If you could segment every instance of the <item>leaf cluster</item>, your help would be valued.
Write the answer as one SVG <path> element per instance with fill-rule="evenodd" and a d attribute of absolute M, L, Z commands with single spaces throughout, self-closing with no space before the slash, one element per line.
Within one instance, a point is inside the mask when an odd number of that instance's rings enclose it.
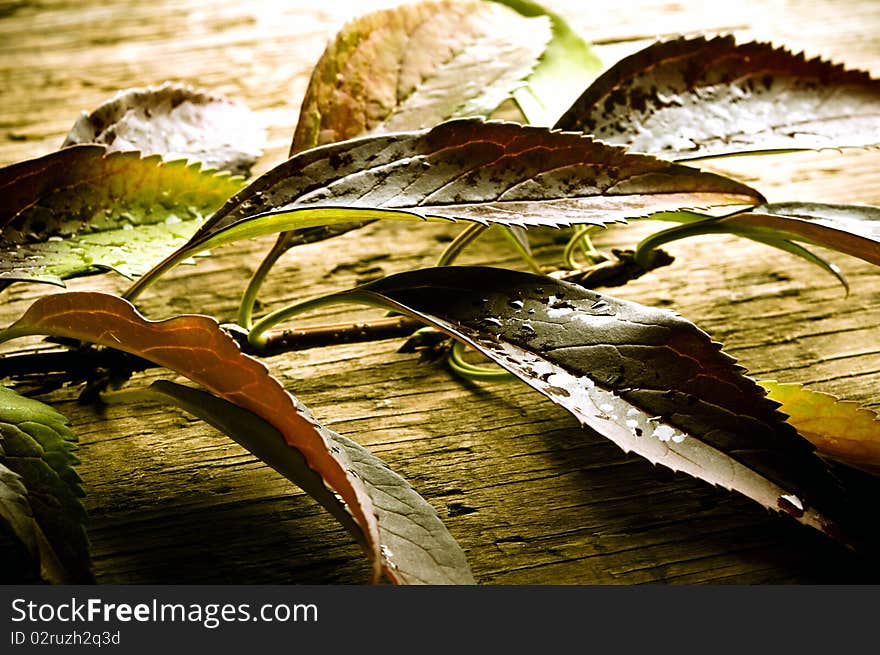
<path fill-rule="evenodd" d="M 649 461 L 744 495 L 853 548 L 871 549 L 876 537 L 850 484 L 855 468 L 874 475 L 880 468 L 876 414 L 797 385 L 755 381 L 699 327 L 677 314 L 599 293 L 595 287 L 621 285 L 672 260 L 659 247 L 685 237 L 715 233 L 736 234 L 802 257 L 848 284 L 838 268 L 810 249 L 814 244 L 880 265 L 880 208 L 766 200 L 760 191 L 734 178 L 700 169 L 692 161 L 744 154 L 879 145 L 880 82 L 868 74 L 763 43 L 738 43 L 730 36 L 659 41 L 607 68 L 562 17 L 528 1 L 433 0 L 368 14 L 347 24 L 327 47 L 312 74 L 287 159 L 251 181 L 244 180 L 260 152 L 263 125 L 245 106 L 211 92 L 178 85 L 126 90 L 77 121 L 60 150 L 0 170 L 0 283 L 41 282 L 63 286 L 63 280 L 112 270 L 134 280 L 124 295 L 64 291 L 40 297 L 0 336 L 0 342 L 39 334 L 55 338 L 52 349 L 0 359 L 9 385 L 50 368 L 68 384 L 86 383 L 83 397 L 95 403 L 170 402 L 219 429 L 310 494 L 348 530 L 367 555 L 375 582 L 474 584 L 466 555 L 427 500 L 367 449 L 322 426 L 258 358 L 319 345 L 411 335 L 408 347 L 439 351 L 453 373 L 472 380 L 505 378 L 521 381 L 573 415 L 584 428 Z M 61 414 L 38 401 L 0 387 L 0 533 L 10 567 L 28 580 L 78 582 L 92 579 L 73 436 Z M 261 286 L 283 253 L 385 220 L 465 224 L 432 268 L 409 271 L 256 315 Z M 140 296 L 179 263 L 243 239 L 274 234 L 278 239 L 243 287 L 236 325 L 198 314 L 149 319 L 134 305 Z M 364 304 L 390 310 L 386 317 L 366 326 L 277 329 L 305 312 L 332 304 Z M 530 271 L 454 265 L 455 259 L 488 229 L 503 231 Z M 645 216 L 675 223 L 624 252 L 599 253 L 589 239 L 594 230 Z M 529 227 L 551 227 L 568 232 L 558 266 L 549 267 L 533 257 Z M 143 386 L 135 372 L 161 367 L 199 386 L 164 379 Z"/>

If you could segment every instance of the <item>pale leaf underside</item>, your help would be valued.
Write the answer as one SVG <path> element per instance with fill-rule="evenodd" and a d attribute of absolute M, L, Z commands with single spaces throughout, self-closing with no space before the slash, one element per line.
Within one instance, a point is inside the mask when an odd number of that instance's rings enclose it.
<path fill-rule="evenodd" d="M 215 93 L 178 83 L 167 82 L 158 87 L 134 88 L 121 91 L 90 113 L 83 113 L 64 140 L 62 147 L 93 143 L 106 145 L 109 151 L 137 151 L 145 155 L 157 154 L 168 160 L 184 159 L 200 163 L 205 168 L 225 170 L 235 174 L 247 174 L 261 153 L 265 140 L 265 130 L 260 121 L 247 107 Z"/>

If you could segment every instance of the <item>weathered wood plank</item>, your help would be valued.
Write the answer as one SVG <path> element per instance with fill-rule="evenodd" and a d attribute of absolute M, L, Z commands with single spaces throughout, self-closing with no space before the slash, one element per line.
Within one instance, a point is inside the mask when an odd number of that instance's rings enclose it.
<path fill-rule="evenodd" d="M 395 353 L 400 341 L 317 349 L 268 360 L 269 367 L 327 424 L 372 449 L 408 479 L 433 503 L 467 551 L 478 581 L 491 584 L 876 582 L 876 569 L 824 539 L 743 499 L 690 479 L 665 473 L 578 428 L 572 418 L 519 385 L 462 383 L 440 366 Z M 98 409 L 77 404 L 75 389 L 62 389 L 46 397 L 71 417 L 80 439 L 97 579 L 101 583 L 192 582 L 364 582 L 368 571 L 351 539 L 305 495 L 223 436 L 180 412 L 152 405 Z M 114 0 L 98 3 L 51 0 L 0 4 L 0 162 L 7 163 L 54 150 L 79 111 L 96 105 L 120 88 L 172 79 L 197 83 L 244 99 L 267 120 L 272 141 L 259 170 L 284 157 L 309 72 L 325 41 L 345 18 L 386 2 L 295 3 L 170 0 L 148 3 Z M 854 289 L 848 298 L 832 279 L 785 255 L 728 237 L 701 237 L 669 246 L 677 261 L 613 293 L 642 302 L 673 307 L 705 328 L 757 376 L 800 382 L 869 404 L 880 406 L 880 279 L 869 265 L 838 255 Z M 610 3 L 600 11 L 569 0 L 554 3 L 588 34 L 609 44 L 602 49 L 608 61 L 639 46 L 632 38 L 726 28 L 831 56 L 880 73 L 880 4 L 868 1 L 763 3 Z M 455 230 L 454 226 L 383 224 L 287 254 L 264 292 L 266 306 L 347 287 L 364 277 L 429 265 Z M 875 151 L 748 158 L 715 165 L 759 186 L 770 199 L 880 203 L 880 155 Z M 183 312 L 210 313 L 225 321 L 234 317 L 238 293 L 272 239 L 263 239 L 220 249 L 196 267 L 180 267 L 141 300 L 142 311 L 155 318 Z M 48 289 L 16 284 L 6 292 L 0 320 L 5 325 Z M 629 247 L 658 226 L 646 222 L 599 233 L 599 247 Z M 490 239 L 462 261 L 519 266 L 503 241 Z M 108 276 L 72 281 L 70 288 L 122 291 L 126 282 Z M 536 230 L 542 258 L 559 255 L 553 232 Z M 352 310 L 339 308 L 313 320 L 339 320 Z"/>

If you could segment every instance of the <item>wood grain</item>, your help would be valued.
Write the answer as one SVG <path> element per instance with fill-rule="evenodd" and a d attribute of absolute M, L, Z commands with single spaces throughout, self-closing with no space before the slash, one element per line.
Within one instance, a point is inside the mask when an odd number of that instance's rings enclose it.
<path fill-rule="evenodd" d="M 876 564 L 742 498 L 687 478 L 667 474 L 578 428 L 573 419 L 520 385 L 463 383 L 441 366 L 396 353 L 400 340 L 311 350 L 267 360 L 274 373 L 329 426 L 367 446 L 402 474 L 433 504 L 466 550 L 478 581 L 485 584 L 792 583 L 877 582 Z M 314 502 L 225 437 L 179 411 L 151 405 L 99 409 L 76 403 L 77 389 L 65 388 L 43 397 L 69 416 L 78 435 L 98 583 L 364 583 L 368 569 L 352 540 Z M 272 140 L 257 170 L 265 170 L 285 156 L 311 67 L 328 39 L 347 17 L 390 3 L 371 0 L 326 3 L 159 0 L 154 2 L 0 1 L 0 163 L 6 164 L 55 150 L 80 111 L 92 108 L 121 88 L 178 79 L 242 98 L 266 120 Z M 872 266 L 834 254 L 853 285 L 849 296 L 830 278 L 788 255 L 732 238 L 713 236 L 684 241 L 669 247 L 677 261 L 611 293 L 647 304 L 672 307 L 704 328 L 757 376 L 799 382 L 880 408 L 880 279 Z M 702 3 L 694 0 L 585 3 L 568 0 L 551 3 L 601 46 L 606 62 L 633 51 L 655 35 L 729 30 L 821 54 L 880 74 L 880 4 L 870 0 Z M 443 225 L 382 224 L 286 254 L 265 291 L 263 310 L 297 299 L 349 287 L 361 279 L 431 264 L 457 228 Z M 742 158 L 713 165 L 759 187 L 770 200 L 880 203 L 880 154 L 873 151 Z M 238 295 L 271 238 L 221 248 L 196 266 L 182 266 L 143 297 L 139 307 L 153 319 L 191 311 L 233 319 Z M 5 294 L 0 323 L 9 324 L 36 297 L 52 289 L 14 284 Z M 520 267 L 503 240 L 491 237 L 461 261 Z M 599 233 L 599 247 L 630 247 L 659 225 L 643 222 Z M 108 276 L 71 281 L 70 288 L 122 292 L 126 281 Z M 549 263 L 559 254 L 558 232 L 535 230 L 539 256 Z M 330 310 L 308 321 L 341 320 L 352 309 Z M 41 347 L 33 341 L 14 343 L 13 349 Z"/>

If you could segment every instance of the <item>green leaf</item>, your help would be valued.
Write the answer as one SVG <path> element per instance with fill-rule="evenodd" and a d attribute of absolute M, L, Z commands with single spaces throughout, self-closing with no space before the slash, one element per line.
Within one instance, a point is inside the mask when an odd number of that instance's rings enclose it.
<path fill-rule="evenodd" d="M 224 170 L 236 174 L 247 175 L 261 152 L 266 139 L 265 130 L 256 116 L 245 106 L 213 92 L 178 83 L 167 82 L 158 87 L 134 88 L 121 91 L 90 113 L 83 112 L 63 142 L 62 147 L 93 143 L 106 145 L 109 151 L 136 151 L 144 155 L 159 154 L 166 160 L 186 159 L 198 162 L 205 168 Z"/>
<path fill-rule="evenodd" d="M 21 477 L 0 463 L 0 562 L 0 578 L 5 585 L 11 583 L 62 582 L 66 579 L 64 570 L 45 538 L 33 515 L 26 488 L 22 482 Z"/>
<path fill-rule="evenodd" d="M 583 424 L 650 461 L 741 493 L 771 509 L 786 512 L 802 523 L 839 537 L 837 522 L 846 522 L 843 492 L 808 442 L 799 436 L 755 382 L 701 330 L 674 313 L 638 305 L 543 276 L 485 267 L 445 267 L 401 273 L 328 298 L 324 301 L 362 302 L 384 306 L 420 319 L 470 345 L 574 415 Z"/>
<path fill-rule="evenodd" d="M 488 117 L 531 72 L 550 37 L 549 21 L 545 17 L 527 18 L 498 5 L 485 2 L 446 0 L 408 4 L 368 14 L 349 22 L 330 43 L 312 73 L 289 154 L 370 133 L 390 132 L 425 128 L 451 118 L 470 116 Z"/>
<path fill-rule="evenodd" d="M 158 156 L 143 158 L 132 152 L 109 153 L 102 145 L 83 145 L 69 147 L 49 155 L 0 169 L 0 192 L 4 200 L 0 210 L 0 283 L 21 280 L 61 284 L 62 279 L 111 269 L 128 276 L 139 275 L 192 235 L 202 220 L 242 186 L 240 178 L 200 169 L 198 164 L 188 165 L 184 161 L 162 162 Z"/>
<path fill-rule="evenodd" d="M 376 512 L 384 570 L 393 582 L 401 584 L 475 584 L 464 553 L 445 527 L 434 509 L 401 477 L 363 447 L 317 423 L 302 404 L 295 401 L 300 414 L 312 422 L 341 462 L 362 480 Z M 325 485 L 321 476 L 311 469 L 300 452 L 288 445 L 275 427 L 257 416 L 211 394 L 165 381 L 157 381 L 144 391 L 164 400 L 169 400 L 225 433 L 264 462 L 306 491 L 329 511 L 359 540 L 363 538 L 361 530 L 336 496 Z"/>
<path fill-rule="evenodd" d="M 780 403 L 780 410 L 788 415 L 788 421 L 825 456 L 876 475 L 880 475 L 880 418 L 877 413 L 854 402 L 841 400 L 830 394 L 814 391 L 796 383 L 779 383 L 775 381 L 758 381 L 767 390 L 769 398 Z"/>
<path fill-rule="evenodd" d="M 557 128 L 582 131 L 630 149 L 675 159 L 687 159 L 754 152 L 869 146 L 880 142 L 880 82 L 861 71 L 850 70 L 817 58 L 811 60 L 770 44 L 753 42 L 737 45 L 732 35 L 710 39 L 686 38 L 656 43 L 624 59 L 602 74 L 555 124 Z"/>
<path fill-rule="evenodd" d="M 728 204 L 751 205 L 763 200 L 757 190 L 721 176 L 642 155 L 633 155 L 585 136 L 504 122 L 460 119 L 423 131 L 366 137 L 302 152 L 254 181 L 213 215 L 186 245 L 138 281 L 126 294 L 130 299 L 177 262 L 201 250 L 242 238 L 320 225 L 387 218 L 415 220 L 464 220 L 513 226 L 566 226 L 576 223 L 602 225 L 673 208 Z"/>
<path fill-rule="evenodd" d="M 89 550 L 85 527 L 86 513 L 79 499 L 84 495 L 80 477 L 73 468 L 78 461 L 74 454 L 76 438 L 69 429 L 66 418 L 50 407 L 38 401 L 23 397 L 4 387 L 0 387 L 0 507 L 0 519 L 23 547 L 44 581 L 54 583 L 85 583 L 91 581 Z"/>
<path fill-rule="evenodd" d="M 527 85 L 514 91 L 514 97 L 530 125 L 553 126 L 561 115 L 577 98 L 582 89 L 595 79 L 603 68 L 602 62 L 590 46 L 568 23 L 563 17 L 530 0 L 495 0 L 526 16 L 548 16 L 552 27 L 552 37 L 545 50 L 538 65 L 527 79 Z"/>

